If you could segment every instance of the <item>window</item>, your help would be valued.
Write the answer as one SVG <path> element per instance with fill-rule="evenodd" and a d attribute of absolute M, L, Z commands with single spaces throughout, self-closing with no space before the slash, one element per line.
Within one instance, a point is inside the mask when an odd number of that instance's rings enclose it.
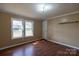
<path fill-rule="evenodd" d="M 13 18 L 12 19 L 12 24 L 11 22 L 12 26 L 11 24 L 12 31 L 11 29 L 12 33 L 11 31 L 12 37 L 12 39 L 25 37 L 32 36 L 33 36 L 33 28 L 34 24 L 33 26 L 33 21 L 25 21 L 21 19 Z"/>
<path fill-rule="evenodd" d="M 31 36 L 33 36 L 33 21 L 25 21 L 25 35 L 26 37 Z"/>
<path fill-rule="evenodd" d="M 18 38 L 23 37 L 23 24 L 22 20 L 19 20 L 18 18 L 18 20 L 14 18 L 12 18 L 12 38 Z"/>

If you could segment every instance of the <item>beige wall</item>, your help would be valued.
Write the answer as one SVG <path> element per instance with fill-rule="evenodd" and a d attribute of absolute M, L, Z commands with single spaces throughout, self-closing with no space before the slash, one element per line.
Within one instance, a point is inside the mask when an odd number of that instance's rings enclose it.
<path fill-rule="evenodd" d="M 32 37 L 23 38 L 17 39 L 12 40 L 11 37 L 11 17 L 15 17 L 20 18 L 18 17 L 23 18 L 27 20 L 29 18 L 18 16 L 16 16 L 12 14 L 4 13 L 0 13 L 0 48 L 1 48 L 13 45 L 20 43 L 26 42 L 30 42 L 36 40 L 41 39 L 42 32 L 41 34 L 42 30 L 41 29 L 41 21 L 39 20 L 33 20 L 34 22 L 34 36 Z"/>
<path fill-rule="evenodd" d="M 48 40 L 54 41 L 62 43 L 69 45 L 74 46 L 79 48 L 79 23 L 71 23 L 63 24 L 59 24 L 60 22 L 67 19 L 68 20 L 73 20 L 71 19 L 75 20 L 79 20 L 79 12 L 78 14 L 70 15 L 57 18 L 49 20 L 48 21 Z"/>

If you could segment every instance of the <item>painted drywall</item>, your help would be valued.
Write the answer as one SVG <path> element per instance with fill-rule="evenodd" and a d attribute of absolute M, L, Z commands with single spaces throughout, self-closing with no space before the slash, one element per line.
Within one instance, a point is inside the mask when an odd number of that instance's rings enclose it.
<path fill-rule="evenodd" d="M 56 42 L 54 41 L 66 44 L 72 46 L 78 47 L 79 49 L 79 22 L 75 23 L 70 23 L 62 24 L 58 24 L 65 21 L 78 20 L 79 20 L 79 13 L 71 15 L 70 15 L 56 18 L 48 20 L 47 23 L 48 23 L 47 28 L 48 33 L 47 31 L 48 34 L 47 37 L 48 35 L 48 40 L 52 41 Z"/>
<path fill-rule="evenodd" d="M 34 36 L 32 37 L 21 38 L 15 39 L 12 40 L 11 37 L 11 17 L 23 18 L 27 20 L 29 19 L 26 17 L 22 17 L 17 15 L 17 16 L 13 14 L 6 13 L 2 13 L 1 11 L 0 16 L 0 48 L 4 48 L 5 47 L 14 45 L 24 42 L 28 43 L 29 42 L 36 40 L 41 39 L 42 35 L 41 23 L 43 23 L 39 20 L 33 20 L 34 22 Z M 32 20 L 31 18 L 30 20 Z"/>
<path fill-rule="evenodd" d="M 42 37 L 43 39 L 47 39 L 47 20 L 43 20 L 45 21 L 42 21 Z"/>

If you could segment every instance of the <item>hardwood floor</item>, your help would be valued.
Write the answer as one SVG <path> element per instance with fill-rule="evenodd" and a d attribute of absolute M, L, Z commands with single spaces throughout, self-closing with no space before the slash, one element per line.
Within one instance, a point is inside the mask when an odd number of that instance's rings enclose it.
<path fill-rule="evenodd" d="M 78 56 L 79 54 L 79 50 L 78 50 L 71 48 L 61 45 L 54 43 L 44 40 L 41 40 L 37 41 L 30 43 L 22 45 L 15 47 L 4 50 L 0 51 L 0 56 Z"/>

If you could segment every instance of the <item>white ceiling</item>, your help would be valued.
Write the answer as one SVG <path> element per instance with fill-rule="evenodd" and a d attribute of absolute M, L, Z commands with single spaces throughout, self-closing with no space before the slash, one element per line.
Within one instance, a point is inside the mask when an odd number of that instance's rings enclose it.
<path fill-rule="evenodd" d="M 0 3 L 0 10 L 1 12 L 5 12 L 14 13 L 15 14 L 24 16 L 29 17 L 36 19 L 41 19 L 43 17 L 43 13 L 38 11 L 37 9 L 37 5 L 41 4 L 39 3 L 3 3 L 5 4 Z M 45 17 L 48 18 L 54 17 L 57 16 L 68 13 L 76 11 L 79 11 L 79 3 L 46 3 L 46 5 L 51 5 L 52 9 L 51 7 L 51 10 L 50 10 L 45 13 Z"/>

